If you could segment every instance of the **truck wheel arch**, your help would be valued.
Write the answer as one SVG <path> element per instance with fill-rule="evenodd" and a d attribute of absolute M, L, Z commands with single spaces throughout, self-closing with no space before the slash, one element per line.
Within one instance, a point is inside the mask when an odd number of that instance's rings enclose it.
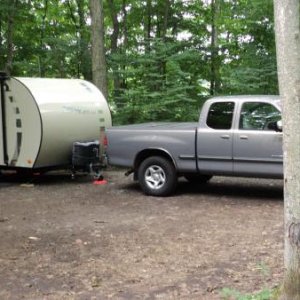
<path fill-rule="evenodd" d="M 177 169 L 177 165 L 176 165 L 175 161 L 172 156 L 167 150 L 163 149 L 144 149 L 137 154 L 134 161 L 134 179 L 137 180 L 137 172 L 139 168 L 139 167 L 144 160 L 152 156 L 159 156 L 167 159 L 174 165 L 175 169 Z"/>

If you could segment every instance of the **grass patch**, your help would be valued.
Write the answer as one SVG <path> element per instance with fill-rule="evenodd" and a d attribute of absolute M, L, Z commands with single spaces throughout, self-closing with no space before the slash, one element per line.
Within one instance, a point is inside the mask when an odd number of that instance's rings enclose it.
<path fill-rule="evenodd" d="M 238 291 L 234 289 L 227 288 L 223 288 L 221 291 L 221 296 L 223 300 L 269 300 L 274 299 L 275 294 L 276 294 L 274 290 L 272 290 L 266 289 L 254 294 L 243 294 Z"/>

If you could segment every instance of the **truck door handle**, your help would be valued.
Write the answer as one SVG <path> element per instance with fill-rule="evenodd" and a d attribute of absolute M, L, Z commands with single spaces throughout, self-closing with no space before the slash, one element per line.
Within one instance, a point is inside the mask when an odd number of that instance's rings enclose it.
<path fill-rule="evenodd" d="M 221 138 L 224 139 L 229 139 L 230 137 L 230 135 L 222 135 Z"/>
<path fill-rule="evenodd" d="M 248 136 L 242 135 L 241 134 L 240 139 L 244 140 L 248 140 Z"/>

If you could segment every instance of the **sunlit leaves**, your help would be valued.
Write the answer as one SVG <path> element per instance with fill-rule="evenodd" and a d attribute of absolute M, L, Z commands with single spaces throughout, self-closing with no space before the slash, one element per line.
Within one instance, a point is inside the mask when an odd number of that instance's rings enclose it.
<path fill-rule="evenodd" d="M 104 0 L 105 30 L 105 40 L 109 80 L 109 100 L 116 122 L 123 123 L 138 122 L 150 120 L 196 120 L 199 107 L 212 91 L 216 94 L 277 94 L 277 84 L 272 0 L 216 0 L 218 12 L 212 15 L 212 1 L 208 0 L 116 0 L 110 1 Z M 68 77 L 80 77 L 91 80 L 90 19 L 87 0 L 18 0 L 17 10 L 14 19 L 14 44 L 13 75 L 24 76 Z M 2 0 L 0 4 L 0 70 L 4 67 L 7 57 L 7 26 L 12 0 Z M 113 17 L 116 13 L 118 24 L 117 49 L 112 48 L 114 26 Z M 216 31 L 217 41 L 213 46 L 211 41 L 213 25 Z M 212 87 L 211 82 L 215 75 L 218 85 Z"/>

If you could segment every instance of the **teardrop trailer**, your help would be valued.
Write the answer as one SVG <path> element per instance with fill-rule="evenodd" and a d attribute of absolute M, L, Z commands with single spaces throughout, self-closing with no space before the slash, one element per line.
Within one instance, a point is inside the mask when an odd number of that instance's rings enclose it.
<path fill-rule="evenodd" d="M 4 72 L 0 72 L 1 101 L 0 110 L 0 170 L 13 170 L 19 172 L 43 172 L 55 169 L 70 169 L 73 175 L 76 170 L 93 171 L 98 175 L 102 164 L 103 147 L 101 140 L 104 135 L 104 128 L 111 127 L 111 114 L 107 103 L 101 92 L 92 84 L 86 81 L 79 79 L 20 78 L 16 77 L 8 77 Z"/>

